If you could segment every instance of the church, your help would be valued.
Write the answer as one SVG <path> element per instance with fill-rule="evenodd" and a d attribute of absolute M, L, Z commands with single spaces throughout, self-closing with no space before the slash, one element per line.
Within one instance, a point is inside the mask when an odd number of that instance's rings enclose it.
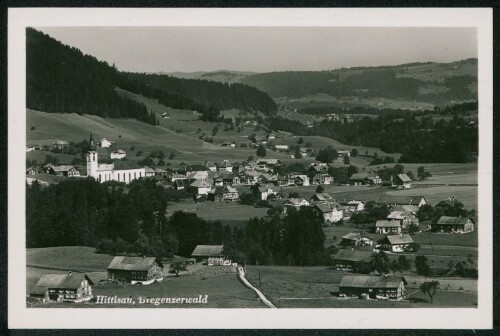
<path fill-rule="evenodd" d="M 95 179 L 100 182 L 113 181 L 129 183 L 133 180 L 146 176 L 145 169 L 134 162 L 128 161 L 117 160 L 111 163 L 98 163 L 98 155 L 97 151 L 92 150 L 87 153 L 87 176 Z"/>

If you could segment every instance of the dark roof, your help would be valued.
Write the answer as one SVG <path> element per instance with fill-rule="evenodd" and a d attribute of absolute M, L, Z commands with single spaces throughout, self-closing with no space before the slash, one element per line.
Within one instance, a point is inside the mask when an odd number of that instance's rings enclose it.
<path fill-rule="evenodd" d="M 334 202 L 336 203 L 331 202 L 333 203 L 325 204 L 315 204 L 315 206 L 313 206 L 321 211 L 321 212 L 326 213 L 331 212 L 335 210 L 338 210 L 338 203 Z"/>
<path fill-rule="evenodd" d="M 113 160 L 115 170 L 119 170 L 138 169 L 143 168 L 145 167 L 141 166 L 134 161 L 128 160 Z"/>
<path fill-rule="evenodd" d="M 155 262 L 162 267 L 164 267 L 159 260 L 155 257 L 134 257 L 120 256 L 116 256 L 111 262 L 107 268 L 109 270 L 118 270 L 141 271 L 145 271 L 150 269 Z"/>
<path fill-rule="evenodd" d="M 437 204 L 436 206 L 441 204 L 443 203 L 449 206 L 449 207 L 453 207 L 457 206 L 462 207 L 465 205 L 462 202 L 454 198 L 448 198 L 450 199 L 443 200 L 438 203 Z"/>
<path fill-rule="evenodd" d="M 94 284 L 88 276 L 86 275 L 71 273 L 64 274 L 43 274 L 38 281 L 29 294 L 43 294 L 49 288 L 60 288 L 75 289 L 81 287 L 81 281 L 85 279 L 92 285 Z"/>
<path fill-rule="evenodd" d="M 340 282 L 339 287 L 364 288 L 398 288 L 402 281 L 406 286 L 407 282 L 403 276 L 389 275 L 379 276 L 359 275 L 354 276 L 344 276 Z"/>
<path fill-rule="evenodd" d="M 388 243 L 389 245 L 408 244 L 413 243 L 413 241 L 410 235 L 406 234 L 401 234 L 403 235 L 391 235 L 387 236 L 383 239 L 382 240 L 383 243 Z"/>
<path fill-rule="evenodd" d="M 344 249 L 340 249 L 335 256 L 335 260 L 341 260 L 358 262 L 363 261 L 368 261 L 371 257 L 373 253 L 373 251 L 353 250 Z"/>
<path fill-rule="evenodd" d="M 398 221 L 378 220 L 377 219 L 376 226 L 377 227 L 398 227 L 400 226 L 400 222 Z"/>
<path fill-rule="evenodd" d="M 457 217 L 441 216 L 438 221 L 437 224 L 442 225 L 464 225 L 468 222 L 469 218 L 467 217 Z"/>
<path fill-rule="evenodd" d="M 186 165 L 183 170 L 186 172 L 201 171 L 205 171 L 209 170 L 208 168 L 202 165 Z"/>
<path fill-rule="evenodd" d="M 223 245 L 197 245 L 192 254 L 193 257 L 218 256 L 223 256 Z"/>
<path fill-rule="evenodd" d="M 417 207 L 422 199 L 426 200 L 425 199 L 424 196 L 420 195 L 408 196 L 399 196 L 381 195 L 377 203 L 382 204 L 386 204 L 407 205 L 417 205 Z"/>

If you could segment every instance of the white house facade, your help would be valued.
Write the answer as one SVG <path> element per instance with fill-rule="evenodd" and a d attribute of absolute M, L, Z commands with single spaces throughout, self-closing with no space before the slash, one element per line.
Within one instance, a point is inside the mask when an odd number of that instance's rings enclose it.
<path fill-rule="evenodd" d="M 98 153 L 95 151 L 90 151 L 87 155 L 87 176 L 92 177 L 100 182 L 113 181 L 128 183 L 132 181 L 146 176 L 145 169 L 144 167 L 141 167 L 132 163 L 124 164 L 123 167 L 115 167 L 115 163 L 105 164 L 98 164 Z"/>

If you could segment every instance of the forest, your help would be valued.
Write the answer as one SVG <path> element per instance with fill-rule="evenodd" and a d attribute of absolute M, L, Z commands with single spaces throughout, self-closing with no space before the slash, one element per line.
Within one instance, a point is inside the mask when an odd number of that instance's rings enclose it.
<path fill-rule="evenodd" d="M 162 104 L 169 107 L 190 110 L 196 110 L 203 115 L 202 119 L 213 121 L 217 119 L 220 110 L 232 108 L 251 109 L 270 114 L 276 112 L 276 105 L 268 95 L 252 87 L 240 84 L 226 84 L 201 80 L 178 79 L 163 75 L 132 74 L 118 71 L 114 64 L 110 65 L 91 56 L 83 54 L 79 49 L 65 45 L 45 34 L 31 28 L 27 28 L 26 50 L 27 60 L 27 108 L 47 112 L 89 114 L 104 117 L 118 117 L 134 118 L 154 125 L 158 123 L 157 117 L 142 104 L 121 96 L 115 91 L 116 87 L 159 99 Z"/>
<path fill-rule="evenodd" d="M 207 221 L 192 213 L 176 212 L 169 217 L 165 216 L 170 197 L 167 191 L 150 179 L 136 180 L 126 186 L 116 182 L 99 183 L 91 178 L 66 181 L 43 188 L 36 182 L 27 187 L 26 202 L 27 247 L 72 246 L 95 246 L 100 253 L 170 257 L 174 255 L 189 257 L 197 244 L 224 244 L 227 255 L 235 261 L 254 264 L 295 265 L 317 265 L 329 263 L 329 256 L 323 248 L 325 237 L 322 229 L 323 218 L 310 208 L 290 213 L 287 217 L 281 219 L 278 215 L 264 219 L 251 218 L 244 228 L 224 226 L 219 221 Z"/>

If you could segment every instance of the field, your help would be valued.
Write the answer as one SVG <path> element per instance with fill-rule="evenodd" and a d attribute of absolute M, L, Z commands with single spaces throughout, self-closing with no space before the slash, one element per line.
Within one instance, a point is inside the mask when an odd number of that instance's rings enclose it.
<path fill-rule="evenodd" d="M 251 266 L 247 266 L 248 277 L 253 284 L 260 288 L 267 297 L 279 308 L 411 308 L 462 307 L 474 307 L 477 302 L 477 281 L 465 279 L 438 279 L 442 285 L 443 290 L 438 291 L 434 298 L 434 303 L 430 304 L 427 297 L 421 293 L 408 296 L 416 301 L 414 302 L 405 301 L 399 302 L 370 301 L 355 299 L 336 299 L 332 293 L 338 292 L 338 285 L 343 275 L 352 275 L 352 273 L 330 270 L 325 267 Z M 408 275 L 407 293 L 411 294 L 417 291 L 421 282 L 430 280 L 417 276 Z M 260 275 L 260 287 L 259 284 L 259 273 Z"/>

